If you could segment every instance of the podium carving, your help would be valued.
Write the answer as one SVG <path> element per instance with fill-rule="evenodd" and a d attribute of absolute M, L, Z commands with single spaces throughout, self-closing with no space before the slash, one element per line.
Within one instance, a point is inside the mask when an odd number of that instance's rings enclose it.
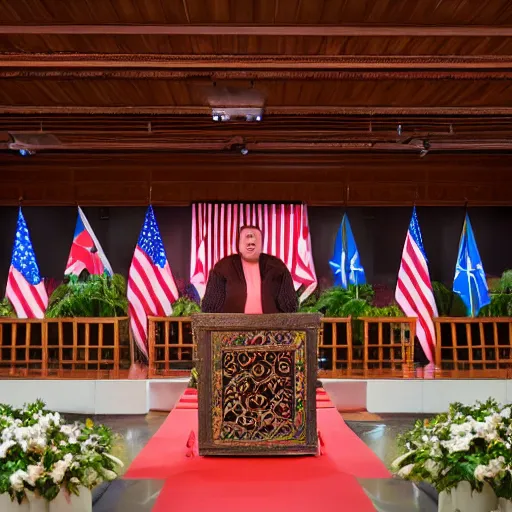
<path fill-rule="evenodd" d="M 200 314 L 193 316 L 192 325 L 197 347 L 199 378 L 199 455 L 286 455 L 317 454 L 316 404 L 317 344 L 320 325 L 320 314 L 283 314 L 261 315 L 227 314 Z"/>

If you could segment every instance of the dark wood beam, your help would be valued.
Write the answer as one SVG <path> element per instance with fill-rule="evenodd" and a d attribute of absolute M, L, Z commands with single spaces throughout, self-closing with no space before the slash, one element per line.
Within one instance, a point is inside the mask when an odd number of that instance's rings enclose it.
<path fill-rule="evenodd" d="M 512 55 L 458 56 L 421 55 L 415 56 L 387 55 L 383 56 L 363 55 L 343 55 L 335 56 L 315 55 L 311 56 L 297 55 L 192 55 L 130 54 L 60 53 L 56 54 L 40 53 L 10 53 L 0 55 L 0 68 L 80 68 L 165 69 L 204 69 L 208 70 L 225 69 L 293 69 L 298 67 L 304 69 L 397 69 L 512 69 Z"/>
<path fill-rule="evenodd" d="M 351 115 L 364 116 L 381 115 L 428 116 L 512 116 L 512 107 L 378 107 L 334 107 L 321 105 L 313 107 L 294 106 L 280 107 L 265 107 L 265 115 L 325 115 L 344 116 Z M 157 114 L 166 115 L 211 115 L 211 107 L 188 106 L 178 107 L 146 106 L 138 107 L 109 107 L 99 106 L 95 107 L 75 106 L 24 106 L 0 105 L 0 114 L 28 115 L 55 114 L 67 115 L 71 114 L 80 115 L 84 114 L 91 115 L 153 115 Z"/>
<path fill-rule="evenodd" d="M 127 79 L 131 80 L 144 79 L 184 80 L 201 79 L 212 81 L 229 80 L 328 80 L 336 81 L 341 80 L 440 80 L 501 80 L 508 81 L 512 79 L 512 70 L 508 69 L 496 70 L 483 69 L 467 70 L 397 70 L 313 70 L 309 69 L 283 70 L 276 69 L 270 70 L 259 70 L 237 69 L 223 70 L 185 69 L 142 69 L 70 69 L 12 69 L 0 66 L 0 78 L 5 79 L 116 79 Z"/>
<path fill-rule="evenodd" d="M 348 37 L 359 36 L 434 37 L 438 36 L 459 37 L 512 37 L 512 27 L 506 26 L 459 25 L 455 26 L 427 26 L 423 25 L 383 26 L 369 24 L 360 26 L 314 25 L 239 25 L 235 24 L 197 25 L 163 25 L 131 24 L 99 25 L 36 25 L 24 24 L 22 25 L 0 25 L 0 34 L 62 34 L 85 35 L 93 34 L 144 35 L 206 35 L 217 36 L 221 35 L 242 36 L 246 35 L 269 36 L 329 36 Z"/>

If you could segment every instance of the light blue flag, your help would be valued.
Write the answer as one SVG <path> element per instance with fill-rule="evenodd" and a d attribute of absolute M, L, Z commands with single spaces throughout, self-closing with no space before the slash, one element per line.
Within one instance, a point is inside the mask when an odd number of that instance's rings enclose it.
<path fill-rule="evenodd" d="M 453 286 L 453 291 L 461 297 L 466 306 L 468 316 L 476 316 L 482 307 L 490 303 L 490 298 L 484 270 L 468 215 L 466 214 L 460 241 L 459 249 Z"/>
<path fill-rule="evenodd" d="M 333 257 L 329 263 L 334 275 L 334 286 L 341 286 L 346 289 L 349 284 L 356 285 L 366 284 L 366 281 L 364 269 L 361 263 L 359 254 L 347 215 L 344 214 L 341 225 L 336 238 Z"/>

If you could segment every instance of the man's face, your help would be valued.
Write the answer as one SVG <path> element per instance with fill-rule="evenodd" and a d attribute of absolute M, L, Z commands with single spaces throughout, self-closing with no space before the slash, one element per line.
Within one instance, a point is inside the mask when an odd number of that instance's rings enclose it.
<path fill-rule="evenodd" d="M 256 261 L 258 260 L 262 250 L 262 236 L 260 231 L 256 229 L 252 228 L 244 228 L 240 234 L 239 248 L 239 252 L 242 258 L 247 261 Z"/>

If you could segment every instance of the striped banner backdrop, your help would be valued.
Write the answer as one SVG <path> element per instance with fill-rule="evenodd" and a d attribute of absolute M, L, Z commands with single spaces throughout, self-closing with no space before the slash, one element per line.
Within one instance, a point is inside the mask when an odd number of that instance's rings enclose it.
<path fill-rule="evenodd" d="M 307 212 L 307 206 L 302 204 L 269 204 L 197 203 L 192 205 L 191 281 L 202 298 L 204 294 L 210 269 L 222 258 L 237 252 L 237 232 L 242 225 L 257 225 L 263 232 L 263 252 L 280 258 L 287 266 L 292 276 L 296 290 L 304 286 L 299 300 L 303 301 L 313 292 L 317 285 L 317 281 L 312 254 Z"/>

